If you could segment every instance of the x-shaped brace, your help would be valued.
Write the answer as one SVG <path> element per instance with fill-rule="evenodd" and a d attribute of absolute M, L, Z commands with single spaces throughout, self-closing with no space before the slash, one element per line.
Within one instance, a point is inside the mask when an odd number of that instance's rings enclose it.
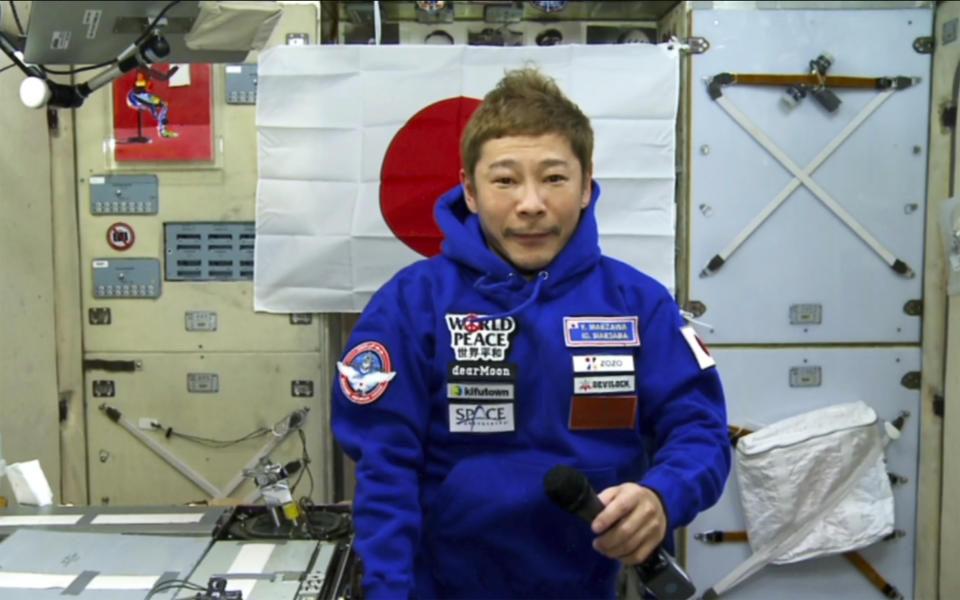
<path fill-rule="evenodd" d="M 820 186 L 811 178 L 811 174 L 897 89 L 913 84 L 918 80 L 907 78 L 896 78 L 907 85 L 889 87 L 876 96 L 810 163 L 806 168 L 802 169 L 791 159 L 759 128 L 722 94 L 716 82 L 710 82 L 710 94 L 717 103 L 739 125 L 785 167 L 794 177 L 721 252 L 715 255 L 701 272 L 699 277 L 706 277 L 718 271 L 726 261 L 789 196 L 798 187 L 802 184 L 889 265 L 895 272 L 904 277 L 911 278 L 916 275 L 906 263 L 895 256 Z"/>
<path fill-rule="evenodd" d="M 195 485 L 207 493 L 211 498 L 220 499 L 227 497 L 237 489 L 246 478 L 244 472 L 258 464 L 261 457 L 268 455 L 292 433 L 302 426 L 302 418 L 295 420 L 296 411 L 285 417 L 274 426 L 273 431 L 280 429 L 280 433 L 274 433 L 269 441 L 257 451 L 238 474 L 221 490 L 165 447 L 144 433 L 124 417 L 120 410 L 115 407 L 104 404 L 99 406 L 109 418 L 126 430 Z M 259 490 L 256 490 L 243 500 L 248 503 L 254 502 L 259 496 Z"/>

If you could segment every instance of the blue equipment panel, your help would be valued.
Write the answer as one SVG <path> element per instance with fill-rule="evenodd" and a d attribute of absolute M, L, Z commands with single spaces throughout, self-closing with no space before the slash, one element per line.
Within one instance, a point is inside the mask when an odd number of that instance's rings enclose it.
<path fill-rule="evenodd" d="M 122 299 L 145 298 L 158 298 L 161 294 L 161 283 L 162 279 L 160 260 L 152 258 L 126 258 L 120 259 L 93 259 L 93 292 L 95 298 L 111 298 Z"/>
<path fill-rule="evenodd" d="M 89 179 L 91 206 L 91 213 L 95 215 L 153 215 L 158 213 L 159 205 L 158 179 L 156 175 L 91 175 Z"/>

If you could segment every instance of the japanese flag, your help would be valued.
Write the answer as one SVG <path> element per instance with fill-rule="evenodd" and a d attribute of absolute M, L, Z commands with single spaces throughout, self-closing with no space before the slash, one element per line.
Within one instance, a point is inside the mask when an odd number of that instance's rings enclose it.
<path fill-rule="evenodd" d="M 254 289 L 256 310 L 275 312 L 360 312 L 375 291 L 402 267 L 439 252 L 442 235 L 434 223 L 433 207 L 439 195 L 458 184 L 460 133 L 473 111 L 509 69 L 532 64 L 551 77 L 591 119 L 595 134 L 594 175 L 603 189 L 597 208 L 603 253 L 634 265 L 673 289 L 675 217 L 674 201 L 676 108 L 678 97 L 678 50 L 666 45 L 615 45 L 494 48 L 463 46 L 280 46 L 262 53 L 259 64 L 257 113 L 259 174 L 257 197 Z"/>

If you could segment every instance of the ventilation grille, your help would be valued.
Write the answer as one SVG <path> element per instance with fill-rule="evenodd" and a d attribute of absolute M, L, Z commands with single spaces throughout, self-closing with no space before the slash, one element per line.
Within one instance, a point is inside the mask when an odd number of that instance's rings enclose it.
<path fill-rule="evenodd" d="M 255 231 L 254 222 L 217 223 L 192 222 L 188 223 L 165 223 L 166 269 L 166 279 L 170 281 L 236 281 L 253 279 L 253 271 Z"/>

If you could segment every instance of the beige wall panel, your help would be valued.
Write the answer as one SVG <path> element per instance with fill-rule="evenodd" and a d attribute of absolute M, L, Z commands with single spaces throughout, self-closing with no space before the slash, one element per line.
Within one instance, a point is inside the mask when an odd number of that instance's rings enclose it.
<path fill-rule="evenodd" d="M 947 356 L 937 355 L 938 361 L 933 364 L 927 363 L 933 370 L 942 371 L 942 391 L 945 401 L 945 408 L 942 427 L 943 459 L 937 466 L 942 468 L 942 497 L 939 545 L 939 597 L 945 600 L 960 596 L 960 571 L 956 567 L 956 557 L 960 551 L 960 471 L 956 458 L 960 453 L 960 296 L 946 297 L 944 248 L 939 238 L 940 222 L 939 215 L 941 202 L 949 197 L 948 182 L 952 172 L 955 196 L 960 175 L 956 157 L 960 147 L 960 135 L 945 128 L 940 129 L 935 125 L 931 135 L 931 185 L 936 177 L 937 188 L 931 186 L 928 233 L 931 237 L 928 255 L 929 273 L 938 284 L 935 295 L 939 330 L 931 335 L 937 339 L 945 338 Z M 937 10 L 937 25 L 934 33 L 937 40 L 936 53 L 934 59 L 934 81 L 933 114 L 938 114 L 947 104 L 956 102 L 956 74 L 960 68 L 960 39 L 945 43 L 949 22 L 955 28 L 960 19 L 960 2 L 941 3 Z M 953 164 L 949 164 L 951 154 L 949 142 L 953 143 Z M 944 324 L 943 313 L 947 315 Z"/>
<path fill-rule="evenodd" d="M 4 74 L 0 88 L 0 130 L 4 140 L 0 147 L 0 202 L 5 210 L 0 222 L 0 353 L 0 432 L 3 456 L 8 463 L 38 459 L 54 493 L 55 500 L 59 501 L 60 477 L 53 263 L 50 142 L 45 111 L 26 109 L 19 100 L 18 91 L 22 75 L 15 69 Z M 12 496 L 5 477 L 0 483 L 0 495 Z"/>
<path fill-rule="evenodd" d="M 90 355 L 88 359 L 140 361 L 141 368 L 133 372 L 86 371 L 86 382 L 91 504 L 179 504 L 211 497 L 120 425 L 109 419 L 99 406 L 105 403 L 119 409 L 127 421 L 138 427 L 141 418 L 155 419 L 176 432 L 218 440 L 235 440 L 261 427 L 271 427 L 292 411 L 305 406 L 310 408 L 304 430 L 315 483 L 312 497 L 319 502 L 327 496 L 325 485 L 330 457 L 325 445 L 329 439 L 328 394 L 319 389 L 320 357 L 315 353 L 223 353 L 205 354 L 113 353 Z M 271 439 L 269 435 L 224 448 L 212 448 L 174 436 L 166 438 L 161 430 L 142 431 L 222 491 L 247 463 Z M 219 393 L 188 393 L 187 373 L 216 373 L 219 378 Z M 270 458 L 282 464 L 303 454 L 299 437 L 292 434 Z M 290 383 L 295 380 L 313 381 L 313 397 L 293 397 Z M 114 397 L 93 397 L 93 385 L 98 380 L 113 380 L 115 393 Z M 249 481 L 229 496 L 243 499 L 254 489 Z M 294 497 L 308 494 L 309 479 L 305 476 Z"/>
<path fill-rule="evenodd" d="M 76 208 L 76 178 L 74 158 L 74 111 L 60 110 L 59 115 L 59 129 L 51 139 L 51 156 L 53 207 L 53 262 L 55 283 L 56 345 L 59 396 L 65 407 L 65 415 L 60 424 L 60 442 L 62 502 L 81 505 L 87 504 L 87 471 L 82 360 L 82 318 L 81 314 L 78 227 Z"/>
<path fill-rule="evenodd" d="M 165 258 L 163 222 L 254 222 L 257 181 L 257 144 L 254 106 L 225 104 L 225 65 L 213 65 L 214 160 L 208 163 L 115 163 L 110 146 L 113 119 L 111 90 L 107 87 L 94 93 L 78 111 L 77 134 L 78 196 L 80 221 L 81 267 L 85 350 L 90 351 L 131 351 L 141 349 L 157 351 L 318 351 L 319 329 L 317 318 L 308 325 L 291 325 L 288 316 L 253 312 L 253 282 L 163 282 L 162 296 L 155 300 L 97 300 L 92 295 L 92 260 L 106 258 Z M 90 176 L 117 173 L 157 174 L 159 184 L 159 214 L 154 216 L 92 215 L 90 209 Z M 268 44 L 283 44 L 287 33 L 308 33 L 314 41 L 316 29 L 316 7 L 311 5 L 285 5 L 284 14 Z M 105 239 L 108 227 L 117 221 L 131 225 L 137 237 L 132 249 L 120 252 L 111 248 Z M 217 311 L 219 328 L 216 332 L 193 333 L 185 331 L 185 311 Z M 89 325 L 88 310 L 94 307 L 111 308 L 110 326 Z M 152 117 L 145 117 L 145 128 L 153 126 Z M 255 52 L 246 61 L 256 63 Z M 177 106 L 170 107 L 172 120 Z"/>

